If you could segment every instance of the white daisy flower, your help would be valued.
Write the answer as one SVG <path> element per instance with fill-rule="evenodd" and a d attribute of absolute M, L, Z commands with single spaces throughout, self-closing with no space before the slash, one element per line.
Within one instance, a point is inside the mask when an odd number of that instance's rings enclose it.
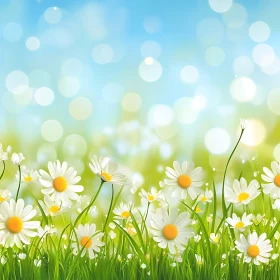
<path fill-rule="evenodd" d="M 239 218 L 234 212 L 231 219 L 230 217 L 226 219 L 227 223 L 233 228 L 237 229 L 241 232 L 243 232 L 244 231 L 246 226 L 250 226 L 252 224 L 251 220 L 252 218 L 252 214 L 247 215 L 245 212 L 242 216 L 242 218 Z"/>
<path fill-rule="evenodd" d="M 119 206 L 114 209 L 113 212 L 116 216 L 114 216 L 114 218 L 124 220 L 130 220 L 131 218 L 131 211 L 134 216 L 135 213 L 136 215 L 135 210 L 133 206 L 133 203 L 131 202 L 127 204 L 124 204 L 122 201 Z"/>
<path fill-rule="evenodd" d="M 50 227 L 49 225 L 45 225 L 45 226 L 43 229 L 40 225 L 38 228 L 38 235 L 40 238 L 44 238 L 45 236 L 49 234 L 49 235 L 53 235 L 57 233 L 57 229 L 55 228 L 53 227 L 55 226 Z"/>
<path fill-rule="evenodd" d="M 48 216 L 55 216 L 60 214 L 66 210 L 67 208 L 67 207 L 60 205 L 62 204 L 57 203 L 53 200 L 51 199 L 49 195 L 45 195 L 44 198 L 44 202 L 40 200 L 38 201 L 41 206 L 43 210 L 47 217 Z"/>
<path fill-rule="evenodd" d="M 243 204 L 246 205 L 260 194 L 259 187 L 259 183 L 255 180 L 251 181 L 248 187 L 245 178 L 241 178 L 239 182 L 237 179 L 234 180 L 233 185 L 233 189 L 229 188 L 226 188 L 225 195 L 226 198 L 228 202 L 233 203 L 239 205 Z"/>
<path fill-rule="evenodd" d="M 261 261 L 263 263 L 267 263 L 269 262 L 269 258 L 271 254 L 269 252 L 273 250 L 272 246 L 269 239 L 266 239 L 266 233 L 261 234 L 258 238 L 258 236 L 256 232 L 252 232 L 254 233 L 249 234 L 247 238 L 247 240 L 243 234 L 240 235 L 240 241 L 237 240 L 235 241 L 236 247 L 240 252 L 244 254 L 244 262 L 248 263 L 252 261 L 253 261 L 254 264 L 259 265 Z"/>
<path fill-rule="evenodd" d="M 22 166 L 21 169 L 21 181 L 26 183 L 37 182 L 40 176 L 38 172 L 38 171 L 31 169 L 30 170 L 28 169 L 24 166 Z M 19 179 L 19 170 L 16 175 L 16 178 Z"/>
<path fill-rule="evenodd" d="M 208 202 L 212 202 L 213 193 L 212 190 L 208 190 L 208 188 L 206 188 L 206 191 L 202 194 L 200 195 L 198 199 L 204 203 L 205 205 Z"/>
<path fill-rule="evenodd" d="M 0 203 L 7 200 L 11 197 L 11 193 L 10 191 L 5 189 L 5 190 L 0 189 Z"/>
<path fill-rule="evenodd" d="M 267 182 L 266 184 L 262 184 L 264 194 L 270 194 L 271 197 L 275 199 L 280 198 L 280 165 L 275 161 L 274 160 L 271 164 L 271 171 L 269 168 L 265 167 L 263 168 L 264 174 L 261 175 L 262 179 Z"/>
<path fill-rule="evenodd" d="M 255 216 L 253 213 L 252 220 L 255 225 L 259 225 L 263 220 L 264 222 L 265 213 L 264 215 L 258 214 Z"/>
<path fill-rule="evenodd" d="M 38 234 L 32 229 L 37 229 L 40 225 L 40 221 L 30 221 L 36 214 L 36 210 L 30 205 L 24 207 L 24 200 L 20 199 L 16 202 L 12 198 L 9 202 L 5 201 L 1 203 L 0 208 L 0 242 L 3 246 L 8 247 L 12 247 L 15 243 L 17 247 L 21 248 L 21 243 L 30 244 L 29 237 L 34 237 Z"/>
<path fill-rule="evenodd" d="M 55 202 L 64 206 L 71 204 L 71 200 L 77 200 L 79 196 L 78 196 L 77 192 L 82 192 L 84 189 L 84 187 L 80 185 L 75 185 L 81 180 L 81 176 L 77 176 L 77 171 L 75 171 L 73 167 L 69 167 L 65 161 L 61 164 L 58 159 L 55 163 L 50 162 L 48 163 L 49 175 L 46 171 L 42 170 L 39 171 L 41 176 L 40 183 L 47 188 L 40 191 L 44 194 L 50 195 L 51 200 L 55 201 Z"/>
<path fill-rule="evenodd" d="M 0 160 L 2 161 L 6 161 L 8 158 L 8 153 L 3 151 L 2 148 L 2 144 L 0 144 Z"/>
<path fill-rule="evenodd" d="M 204 172 L 201 167 L 194 168 L 194 164 L 184 161 L 181 168 L 180 164 L 176 161 L 174 161 L 173 164 L 174 169 L 170 168 L 171 167 L 166 167 L 166 175 L 171 179 L 165 179 L 165 184 L 171 188 L 173 192 L 173 196 L 181 197 L 181 199 L 185 199 L 188 193 L 192 200 L 196 198 L 202 191 L 200 188 L 203 184 Z"/>
<path fill-rule="evenodd" d="M 220 235 L 219 234 L 211 233 L 210 236 L 210 241 L 214 243 L 214 244 L 218 244 L 220 240 Z"/>
<path fill-rule="evenodd" d="M 140 193 L 139 191 L 139 195 L 143 198 L 150 203 L 154 202 L 155 201 L 159 200 L 163 198 L 161 194 L 161 191 L 159 191 L 154 187 L 152 187 L 150 192 L 148 192 L 143 189 L 142 188 Z"/>
<path fill-rule="evenodd" d="M 72 238 L 73 243 L 72 246 L 74 255 L 77 255 L 82 249 L 81 257 L 83 257 L 88 251 L 89 258 L 92 259 L 95 257 L 95 253 L 100 251 L 100 247 L 104 246 L 104 243 L 99 240 L 103 237 L 104 233 L 97 231 L 96 230 L 96 225 L 94 224 L 88 224 L 88 223 L 83 226 L 84 225 L 79 225 L 77 229 L 75 229 L 77 235 L 77 239 L 75 235 Z M 78 245 L 77 243 L 78 240 Z"/>
<path fill-rule="evenodd" d="M 20 165 L 21 163 L 25 158 L 22 153 L 13 153 L 11 159 L 12 163 L 16 165 Z"/>
<path fill-rule="evenodd" d="M 100 157 L 98 160 L 97 156 L 94 156 L 91 163 L 89 163 L 89 166 L 93 173 L 100 177 L 103 181 L 118 185 L 123 185 L 126 181 L 127 180 L 125 175 L 121 173 L 117 173 L 117 164 L 109 158 L 107 157 Z"/>
<path fill-rule="evenodd" d="M 162 208 L 156 210 L 156 213 L 151 215 L 151 219 L 150 223 L 151 227 L 150 231 L 153 235 L 153 239 L 157 242 L 159 247 L 165 249 L 167 246 L 171 254 L 175 254 L 177 250 L 184 250 L 189 238 L 193 237 L 193 232 L 191 228 L 188 227 L 192 222 L 188 213 L 183 211 L 178 217 L 178 210 L 174 208 L 168 213 L 166 209 Z"/>

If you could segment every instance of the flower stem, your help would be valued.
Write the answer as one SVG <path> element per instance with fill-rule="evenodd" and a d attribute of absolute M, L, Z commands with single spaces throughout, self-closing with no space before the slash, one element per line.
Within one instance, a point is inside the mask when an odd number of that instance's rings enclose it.
<path fill-rule="evenodd" d="M 148 204 L 146 212 L 142 226 L 141 231 L 142 233 L 144 229 L 144 225 L 146 222 L 147 216 L 149 211 L 150 203 L 149 201 Z"/>
<path fill-rule="evenodd" d="M 19 177 L 19 182 L 17 191 L 16 196 L 16 202 L 17 202 L 20 189 L 21 183 L 21 169 L 20 165 L 18 165 Z"/>
<path fill-rule="evenodd" d="M 253 262 L 251 262 L 250 269 L 250 274 L 249 279 L 252 280 L 252 276 L 253 272 L 252 274 L 253 270 Z"/>
<path fill-rule="evenodd" d="M 1 180 L 5 172 L 5 162 L 3 159 L 2 163 L 3 161 L 3 170 L 0 176 L 0 180 Z"/>
<path fill-rule="evenodd" d="M 92 206 L 99 194 L 105 181 L 101 180 L 101 182 L 97 192 L 87 207 L 79 214 L 74 223 L 74 227 L 75 227 L 77 223 L 84 213 L 86 212 L 86 216 L 87 214 L 89 211 L 89 210 Z"/>
<path fill-rule="evenodd" d="M 112 183 L 112 192 L 110 204 L 108 212 L 105 223 L 104 222 L 103 232 L 105 231 L 107 223 L 108 222 L 112 207 L 114 195 L 114 188 Z"/>
<path fill-rule="evenodd" d="M 242 128 L 240 136 L 227 162 L 223 178 L 222 191 L 222 205 L 223 211 L 223 215 L 225 218 L 227 214 L 227 210 L 225 200 L 225 182 L 227 170 L 231 159 L 240 142 L 245 129 L 246 128 Z"/>

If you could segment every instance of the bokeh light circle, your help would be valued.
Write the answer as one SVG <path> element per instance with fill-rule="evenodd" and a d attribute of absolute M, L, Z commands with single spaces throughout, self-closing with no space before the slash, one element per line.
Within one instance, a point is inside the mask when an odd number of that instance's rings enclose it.
<path fill-rule="evenodd" d="M 256 146 L 263 142 L 266 136 L 266 129 L 263 123 L 260 121 L 256 119 L 248 119 L 247 121 L 246 119 L 247 126 L 241 139 L 242 142 L 248 146 Z"/>
<path fill-rule="evenodd" d="M 89 118 L 91 116 L 92 112 L 92 104 L 90 100 L 86 98 L 82 97 L 76 97 L 78 98 L 73 99 L 70 104 L 69 107 L 69 111 L 72 117 L 77 120 L 85 120 Z"/>
<path fill-rule="evenodd" d="M 149 123 L 153 126 L 166 126 L 170 124 L 172 122 L 173 118 L 173 112 L 172 108 L 167 105 L 161 104 L 157 104 L 150 108 L 148 115 L 149 121 Z"/>
<path fill-rule="evenodd" d="M 279 162 L 280 162 L 280 143 L 276 145 L 273 151 L 273 155 L 275 159 Z"/>
<path fill-rule="evenodd" d="M 252 55 L 254 62 L 260 66 L 264 67 L 270 64 L 274 61 L 276 56 L 275 55 L 274 49 L 269 45 L 267 44 L 258 44 L 253 48 Z"/>
<path fill-rule="evenodd" d="M 231 8 L 233 0 L 209 0 L 209 4 L 212 10 L 218 13 L 222 13 L 226 12 Z"/>
<path fill-rule="evenodd" d="M 136 112 L 140 109 L 142 102 L 142 100 L 139 94 L 135 93 L 126 93 L 123 97 L 121 102 L 122 106 L 126 111 L 131 112 Z"/>
<path fill-rule="evenodd" d="M 237 78 L 233 80 L 230 86 L 230 92 L 232 96 L 236 101 L 241 102 L 247 102 L 252 100 L 256 94 L 256 86 L 253 80 L 245 76 L 240 76 L 242 77 L 237 77 Z"/>
<path fill-rule="evenodd" d="M 12 43 L 14 43 L 20 40 L 23 35 L 23 30 L 20 24 L 16 22 L 10 22 L 4 26 L 3 31 L 3 38 Z"/>
<path fill-rule="evenodd" d="M 252 40 L 258 43 L 260 43 L 264 42 L 269 38 L 270 34 L 270 29 L 268 24 L 264 22 L 260 21 L 257 21 L 252 24 L 249 29 L 249 35 Z"/>
<path fill-rule="evenodd" d="M 246 9 L 240 4 L 238 3 L 233 3 L 230 9 L 222 15 L 223 19 L 223 20 L 227 26 L 227 27 L 232 28 L 239 28 L 241 27 L 246 23 L 248 16 Z"/>
<path fill-rule="evenodd" d="M 64 76 L 59 82 L 58 87 L 61 94 L 66 97 L 72 97 L 78 94 L 78 93 L 80 89 L 80 81 L 78 77 L 74 76 Z"/>
<path fill-rule="evenodd" d="M 83 65 L 81 61 L 79 59 L 75 58 L 68 58 L 68 59 L 64 61 L 61 67 L 61 71 L 62 75 L 69 76 L 73 76 L 82 74 L 83 70 Z"/>
<path fill-rule="evenodd" d="M 35 99 L 35 100 L 39 105 L 43 106 L 47 106 L 51 104 L 53 102 L 54 98 L 54 94 L 52 90 L 50 88 L 46 87 L 41 87 L 36 90 L 34 95 Z"/>
<path fill-rule="evenodd" d="M 63 133 L 63 128 L 61 124 L 56 120 L 48 120 L 44 122 L 41 127 L 41 131 L 42 137 L 46 140 L 50 142 L 55 142 L 59 140 L 62 137 Z"/>
<path fill-rule="evenodd" d="M 191 98 L 186 97 L 182 97 L 175 102 L 174 107 L 174 112 L 175 118 L 179 123 L 184 124 L 189 124 L 193 122 L 197 119 L 198 115 L 198 111 L 193 107 L 193 99 Z"/>
<path fill-rule="evenodd" d="M 160 31 L 161 31 L 162 25 L 162 23 L 159 17 L 155 16 L 146 16 L 143 23 L 144 28 L 147 33 L 154 34 Z"/>
<path fill-rule="evenodd" d="M 213 46 L 207 49 L 205 53 L 205 61 L 211 66 L 219 66 L 223 64 L 225 60 L 226 55 L 222 48 Z"/>
<path fill-rule="evenodd" d="M 35 51 L 39 49 L 40 47 L 40 40 L 36 37 L 29 37 L 26 41 L 26 45 L 27 49 L 31 51 Z"/>
<path fill-rule="evenodd" d="M 157 58 L 160 56 L 161 52 L 161 46 L 155 41 L 146 41 L 141 45 L 141 49 L 140 50 L 141 54 L 144 58 L 148 57 Z"/>
<path fill-rule="evenodd" d="M 17 70 L 9 73 L 6 78 L 6 86 L 9 91 L 14 94 L 20 94 L 24 92 L 28 89 L 29 81 L 28 77 L 24 72 Z"/>
<path fill-rule="evenodd" d="M 248 76 L 252 74 L 255 68 L 254 64 L 251 58 L 247 56 L 240 56 L 236 58 L 235 59 L 233 62 L 233 71 L 236 75 L 241 76 Z"/>
<path fill-rule="evenodd" d="M 193 83 L 194 83 L 198 80 L 199 76 L 199 72 L 198 72 L 197 68 L 191 65 L 187 65 L 181 70 L 180 74 L 182 81 L 188 84 Z"/>
<path fill-rule="evenodd" d="M 60 9 L 56 7 L 51 7 L 47 9 L 46 10 L 44 13 L 44 18 L 47 23 L 52 24 L 56 24 L 60 22 L 62 14 L 61 13 Z"/>
<path fill-rule="evenodd" d="M 85 155 L 87 151 L 87 144 L 84 138 L 81 136 L 77 134 L 71 134 L 66 137 L 63 144 L 63 151 L 65 155 L 70 156 L 85 156 Z"/>
<path fill-rule="evenodd" d="M 229 148 L 231 143 L 231 139 L 229 134 L 225 129 L 221 128 L 212 128 L 206 133 L 204 141 L 205 145 L 207 149 L 210 153 L 218 155 L 223 154 L 228 151 Z"/>
<path fill-rule="evenodd" d="M 111 46 L 107 44 L 103 43 L 94 47 L 92 51 L 92 56 L 95 63 L 103 65 L 104 64 L 110 63 L 113 60 L 114 56 L 114 52 Z"/>
<path fill-rule="evenodd" d="M 267 99 L 267 103 L 270 110 L 274 113 L 278 115 L 280 115 L 280 88 L 276 88 L 270 91 Z"/>
<path fill-rule="evenodd" d="M 138 71 L 140 77 L 147 82 L 154 82 L 160 79 L 160 78 L 162 74 L 162 67 L 160 63 L 156 60 L 151 57 L 147 57 L 139 66 Z"/>
<path fill-rule="evenodd" d="M 53 144 L 46 143 L 39 147 L 39 148 L 37 151 L 37 162 L 40 164 L 44 164 L 50 161 L 54 161 L 57 160 L 57 153 L 55 148 Z"/>
<path fill-rule="evenodd" d="M 206 18 L 202 20 L 201 20 L 197 26 L 196 33 L 199 41 L 204 45 L 210 46 L 214 45 L 218 45 L 222 41 L 224 37 L 224 32 L 225 34 L 223 23 L 219 20 L 215 18 Z"/>

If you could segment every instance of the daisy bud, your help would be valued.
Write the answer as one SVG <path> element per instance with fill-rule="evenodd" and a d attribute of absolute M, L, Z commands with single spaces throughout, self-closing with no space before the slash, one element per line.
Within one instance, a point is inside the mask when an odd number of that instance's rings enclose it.
<path fill-rule="evenodd" d="M 242 129 L 246 129 L 247 125 L 247 121 L 244 119 L 240 119 L 241 130 Z"/>
<path fill-rule="evenodd" d="M 11 158 L 11 162 L 12 160 L 13 164 L 17 165 L 21 165 L 20 164 L 25 158 L 22 153 L 13 153 Z"/>

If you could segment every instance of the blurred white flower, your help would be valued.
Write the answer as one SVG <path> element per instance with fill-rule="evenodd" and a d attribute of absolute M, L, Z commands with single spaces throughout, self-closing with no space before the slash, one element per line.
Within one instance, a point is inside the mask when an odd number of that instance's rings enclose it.
<path fill-rule="evenodd" d="M 12 163 L 16 165 L 20 165 L 21 163 L 25 158 L 22 153 L 13 153 L 11 159 Z"/>
<path fill-rule="evenodd" d="M 215 244 L 219 243 L 220 237 L 220 235 L 219 234 L 211 233 L 210 236 L 210 241 L 211 241 Z"/>
<path fill-rule="evenodd" d="M 256 216 L 254 215 L 252 216 L 252 220 L 255 225 L 259 225 L 264 219 L 265 215 L 257 214 Z"/>
<path fill-rule="evenodd" d="M 40 267 L 42 262 L 40 259 L 34 259 L 34 264 L 36 267 Z"/>
<path fill-rule="evenodd" d="M 212 190 L 208 190 L 208 188 L 206 188 L 206 191 L 204 193 L 200 194 L 200 195 L 198 199 L 204 203 L 205 205 L 208 202 L 212 202 L 213 193 Z"/>
<path fill-rule="evenodd" d="M 25 253 L 21 253 L 18 255 L 19 259 L 25 260 L 24 259 L 26 258 L 26 254 Z"/>
<path fill-rule="evenodd" d="M 38 171 L 31 169 L 27 169 L 26 166 L 21 166 L 21 181 L 27 183 L 37 182 L 40 176 L 38 172 Z M 16 178 L 19 179 L 19 170 L 16 174 Z"/>
<path fill-rule="evenodd" d="M 200 255 L 196 254 L 195 255 L 196 261 L 198 265 L 202 265 L 204 261 Z"/>

